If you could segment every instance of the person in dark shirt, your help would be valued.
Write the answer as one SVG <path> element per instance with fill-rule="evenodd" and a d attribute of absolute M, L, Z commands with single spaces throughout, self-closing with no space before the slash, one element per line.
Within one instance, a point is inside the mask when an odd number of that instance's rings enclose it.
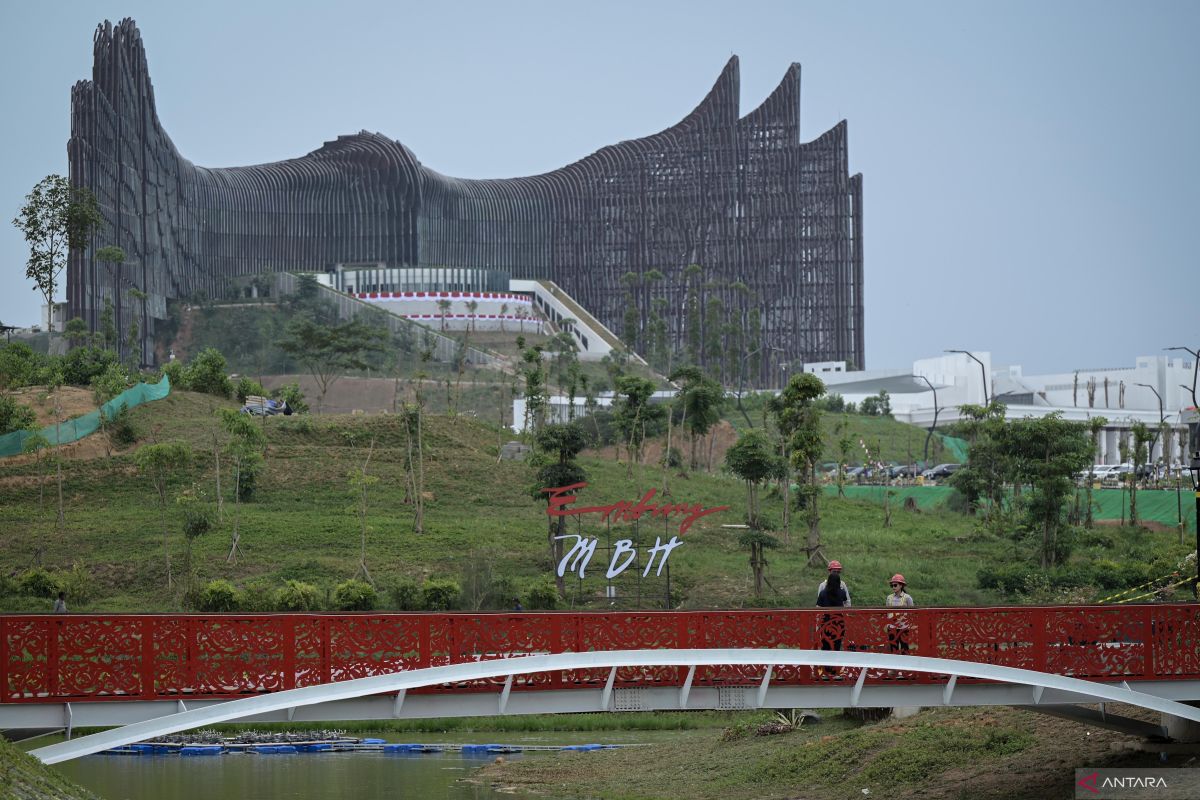
<path fill-rule="evenodd" d="M 817 606 L 823 608 L 841 608 L 849 605 L 848 593 L 841 581 L 840 570 L 831 570 L 828 578 L 822 585 L 818 593 Z M 822 615 L 819 633 L 821 642 L 820 650 L 840 651 L 845 633 L 845 621 L 842 613 L 830 613 Z M 836 669 L 830 667 L 822 668 L 823 675 L 827 676 L 835 673 Z"/>

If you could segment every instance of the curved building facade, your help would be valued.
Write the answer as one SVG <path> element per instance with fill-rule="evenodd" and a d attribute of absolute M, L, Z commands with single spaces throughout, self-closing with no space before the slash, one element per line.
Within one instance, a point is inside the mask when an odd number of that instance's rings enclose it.
<path fill-rule="evenodd" d="M 407 147 L 383 135 L 365 132 L 341 137 L 302 157 L 258 166 L 217 169 L 195 166 L 178 152 L 159 122 L 143 44 L 133 20 L 99 26 L 95 36 L 93 77 L 72 88 L 70 179 L 96 192 L 106 223 L 93 248 L 72 255 L 67 279 L 69 312 L 96 325 L 105 300 L 119 293 L 123 313 L 139 302 L 147 319 L 165 317 L 167 300 L 200 292 L 216 297 L 229 278 L 275 271 L 324 271 L 339 263 L 375 263 L 391 267 L 458 267 L 504 271 L 519 279 L 553 279 L 611 329 L 624 332 L 644 354 L 655 341 L 680 349 L 690 341 L 697 357 L 729 375 L 747 368 L 751 381 L 770 382 L 785 367 L 804 361 L 847 360 L 864 367 L 861 176 L 848 174 L 845 122 L 810 142 L 800 141 L 800 68 L 795 64 L 758 109 L 739 117 L 739 74 L 736 56 L 727 63 L 709 94 L 685 119 L 661 133 L 612 145 L 563 168 L 537 176 L 498 180 L 448 178 L 424 166 Z M 92 262 L 95 248 L 119 245 L 128 255 L 117 279 Z M 689 288 L 700 298 L 699 307 L 688 305 Z M 145 292 L 145 299 L 131 300 L 131 288 Z"/>

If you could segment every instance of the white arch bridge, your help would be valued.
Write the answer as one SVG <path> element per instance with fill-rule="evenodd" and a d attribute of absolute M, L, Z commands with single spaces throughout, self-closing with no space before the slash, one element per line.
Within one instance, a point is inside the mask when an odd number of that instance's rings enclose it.
<path fill-rule="evenodd" d="M 140 709 L 128 703 L 97 703 L 87 706 L 116 706 L 124 715 L 158 714 L 122 727 L 37 749 L 31 754 L 50 764 L 196 727 L 230 721 L 339 720 L 618 711 L 835 707 L 949 706 L 1005 704 L 1026 707 L 1149 736 L 1166 734 L 1159 726 L 1105 713 L 1105 702 L 1127 703 L 1200 724 L 1200 709 L 1179 701 L 1200 699 L 1200 681 L 1142 682 L 1135 691 L 1127 682 L 1105 683 L 998 665 L 908 655 L 784 649 L 654 649 L 530 655 L 418 669 L 299 688 L 233 700 L 175 701 L 175 710 L 166 714 L 159 703 Z M 512 692 L 515 678 L 584 670 L 607 670 L 607 679 L 601 686 Z M 620 670 L 666 667 L 686 672 L 681 685 L 615 686 Z M 694 686 L 698 668 L 739 668 L 758 679 L 738 685 Z M 411 691 L 434 686 L 447 687 L 503 678 L 496 693 L 472 692 L 409 696 Z M 819 677 L 814 685 L 798 686 L 771 683 L 777 669 L 815 668 Z M 942 684 L 909 684 L 902 679 L 915 674 L 947 676 Z M 895 674 L 896 683 L 866 680 Z M 1080 708 L 1077 704 L 1099 704 L 1099 710 Z M 959 679 L 984 681 L 959 684 Z M 68 705 L 67 717 L 76 717 Z"/>

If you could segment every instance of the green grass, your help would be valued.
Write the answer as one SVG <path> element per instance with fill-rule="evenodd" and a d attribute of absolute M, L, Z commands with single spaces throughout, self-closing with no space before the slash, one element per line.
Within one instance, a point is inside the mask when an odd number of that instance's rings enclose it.
<path fill-rule="evenodd" d="M 702 732 L 678 742 L 659 742 L 650 750 L 605 751 L 598 759 L 527 760 L 484 768 L 483 777 L 501 785 L 567 797 L 585 796 L 609 800 L 641 798 L 686 797 L 698 800 L 809 797 L 848 798 L 864 796 L 863 787 L 873 796 L 920 796 L 920 787 L 939 786 L 942 775 L 955 770 L 1003 769 L 1004 762 L 1038 745 L 1037 737 L 1022 728 L 1015 712 L 1001 712 L 994 721 L 988 711 L 988 724 L 971 724 L 971 712 L 927 712 L 911 720 L 864 726 L 842 716 L 830 715 L 820 724 L 806 725 L 789 733 L 767 736 L 746 735 L 733 738 Z M 670 769 L 648 768 L 647 760 Z"/>
<path fill-rule="evenodd" d="M 822 432 L 825 445 L 824 461 L 835 462 L 841 459 L 839 444 L 840 438 L 847 437 L 853 442 L 847 463 L 862 464 L 868 460 L 862 445 L 866 445 L 870 453 L 870 461 L 881 461 L 887 463 L 914 463 L 923 461 L 927 430 L 891 418 L 824 412 L 822 416 Z M 724 416 L 739 432 L 748 428 L 747 415 L 755 428 L 763 425 L 763 405 L 768 396 L 763 394 L 747 394 L 742 401 L 744 415 L 732 401 Z M 960 460 L 935 435 L 929 440 L 929 464 L 956 463 Z M 844 422 L 847 428 L 839 433 L 835 427 Z"/>
<path fill-rule="evenodd" d="M 93 793 L 71 782 L 58 772 L 23 752 L 15 745 L 0 737 L 0 797 L 4 800 L 40 800 L 44 798 L 55 798 L 59 800 L 99 800 Z"/>
<path fill-rule="evenodd" d="M 412 532 L 412 508 L 404 503 L 404 438 L 397 418 L 389 416 L 268 418 L 262 422 L 270 445 L 256 499 L 240 506 L 243 557 L 235 564 L 226 564 L 234 513 L 228 464 L 224 467 L 225 521 L 195 543 L 193 558 L 197 583 L 223 577 L 244 588 L 273 589 L 289 578 L 314 583 L 325 596 L 358 570 L 359 534 L 346 475 L 364 459 L 370 438 L 377 440 L 369 471 L 380 479 L 371 491 L 366 561 L 381 589 L 403 578 L 462 577 L 467 569 L 489 568 L 518 591 L 549 579 L 544 504 L 530 497 L 534 472 L 528 464 L 497 460 L 498 445 L 511 436 L 469 416 L 427 418 L 426 532 Z M 110 457 L 64 463 L 65 534 L 55 532 L 53 479 L 47 482 L 45 509 L 39 510 L 35 465 L 0 462 L 0 523 L 7 544 L 0 552 L 0 575 L 13 576 L 30 567 L 40 542 L 46 567 L 61 574 L 77 563 L 91 575 L 90 599 L 72 604 L 75 611 L 168 611 L 181 609 L 181 590 L 166 591 L 161 514 L 150 482 L 136 471 L 132 449 Z M 826 556 L 841 559 L 856 605 L 881 606 L 891 574 L 903 571 L 920 606 L 1006 603 L 1004 596 L 976 587 L 976 573 L 985 565 L 1029 557 L 1006 538 L 976 531 L 972 519 L 938 508 L 917 513 L 894 509 L 892 525 L 885 528 L 882 510 L 870 500 L 822 500 L 822 538 Z M 672 501 L 732 506 L 695 524 L 669 560 L 674 602 L 687 609 L 753 605 L 752 576 L 734 531 L 719 526 L 743 521 L 744 485 L 728 476 L 696 473 L 671 479 Z M 171 493 L 195 486 L 213 496 L 212 410 L 235 403 L 180 391 L 132 412 L 147 441 L 184 440 L 195 448 L 194 464 Z M 825 570 L 807 565 L 800 514 L 794 514 L 791 539 L 768 554 L 769 604 L 810 607 Z M 585 458 L 590 484 L 581 499 L 596 503 L 638 499 L 645 489 L 662 487 L 662 470 Z M 619 607 L 661 607 L 666 594 L 665 577 L 640 580 L 641 570 L 630 568 L 618 578 Z M 1130 551 L 1120 535 L 1088 546 L 1086 558 L 1173 557 L 1173 534 L 1149 534 L 1150 546 Z M 639 527 L 614 525 L 611 532 L 595 517 L 584 520 L 582 531 L 606 541 L 635 535 L 643 549 L 678 529 L 658 521 Z M 570 606 L 608 609 L 603 575 L 608 558 L 598 551 L 585 582 L 570 584 Z M 178 575 L 183 557 L 180 512 L 173 502 L 166 510 L 172 563 Z M 14 611 L 45 610 L 49 601 L 8 593 L 0 607 Z M 782 499 L 765 492 L 765 516 L 781 524 Z"/>

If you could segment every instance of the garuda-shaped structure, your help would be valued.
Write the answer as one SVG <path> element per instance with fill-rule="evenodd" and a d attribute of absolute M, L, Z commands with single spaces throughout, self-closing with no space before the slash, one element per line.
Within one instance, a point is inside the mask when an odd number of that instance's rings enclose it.
<path fill-rule="evenodd" d="M 77 82 L 72 92 L 70 178 L 96 193 L 106 222 L 92 248 L 72 255 L 68 275 L 69 313 L 96 326 L 106 298 L 119 294 L 125 315 L 136 303 L 149 323 L 165 317 L 167 300 L 194 295 L 220 296 L 231 278 L 277 271 L 322 271 L 347 263 L 485 268 L 507 271 L 513 278 L 552 279 L 650 359 L 682 350 L 731 382 L 748 373 L 750 383 L 772 383 L 784 367 L 803 361 L 847 360 L 864 367 L 861 175 L 849 175 L 844 121 L 810 143 L 800 141 L 800 67 L 793 64 L 772 94 L 755 110 L 739 118 L 739 71 L 736 56 L 727 63 L 711 91 L 688 117 L 661 133 L 609 146 L 568 166 L 538 176 L 495 180 L 452 179 L 424 166 L 407 147 L 383 135 L 365 132 L 340 137 L 299 158 L 250 167 L 210 168 L 195 166 L 178 152 L 158 120 L 143 42 L 133 20 L 105 23 L 95 32 L 93 80 Z M 93 262 L 95 250 L 107 244 L 122 247 L 128 258 L 119 272 Z"/>

